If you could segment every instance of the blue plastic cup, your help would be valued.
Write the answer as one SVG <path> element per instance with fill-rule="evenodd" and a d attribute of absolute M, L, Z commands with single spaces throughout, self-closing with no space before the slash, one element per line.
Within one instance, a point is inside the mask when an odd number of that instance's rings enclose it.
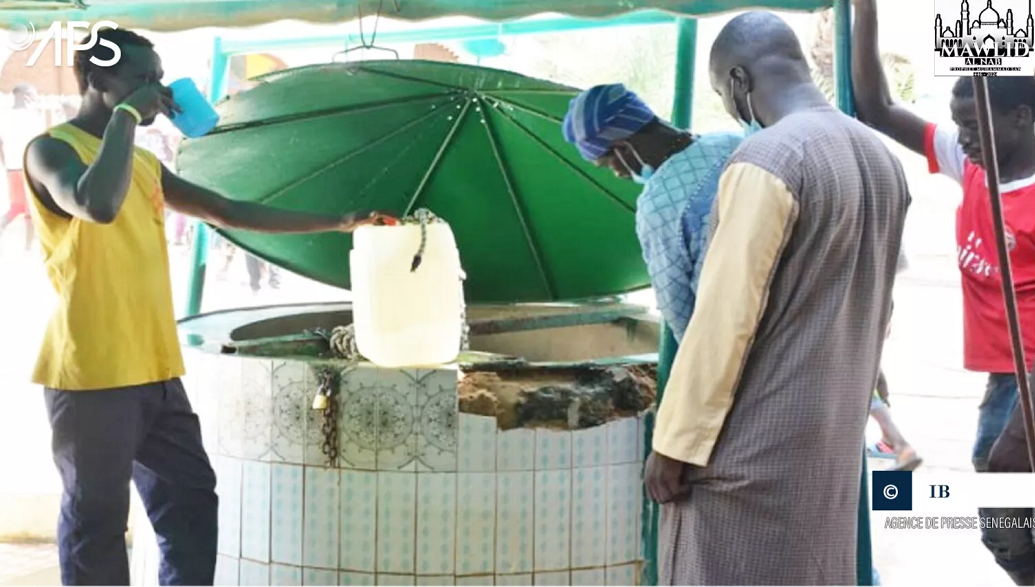
<path fill-rule="evenodd" d="M 219 123 L 219 115 L 199 89 L 191 78 L 182 78 L 169 84 L 173 99 L 180 108 L 181 112 L 173 112 L 170 120 L 184 135 L 190 138 L 197 138 L 203 136 L 212 130 Z"/>

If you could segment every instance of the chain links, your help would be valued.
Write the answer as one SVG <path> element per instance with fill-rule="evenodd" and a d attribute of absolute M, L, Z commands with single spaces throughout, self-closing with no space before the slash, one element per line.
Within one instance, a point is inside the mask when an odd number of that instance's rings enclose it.
<path fill-rule="evenodd" d="M 338 391 L 340 384 L 339 374 L 337 370 L 325 367 L 316 369 L 317 381 L 317 393 L 313 403 L 314 410 L 321 411 L 323 419 L 321 429 L 323 439 L 321 446 L 321 451 L 328 460 L 328 466 L 333 467 L 337 466 L 337 462 L 339 450 L 338 425 Z"/>

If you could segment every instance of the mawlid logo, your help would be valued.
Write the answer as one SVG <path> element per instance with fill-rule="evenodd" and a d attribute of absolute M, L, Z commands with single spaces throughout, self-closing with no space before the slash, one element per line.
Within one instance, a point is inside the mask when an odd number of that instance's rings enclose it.
<path fill-rule="evenodd" d="M 109 67 L 117 64 L 121 57 L 121 50 L 114 42 L 99 38 L 99 31 L 106 28 L 117 29 L 118 25 L 111 21 L 99 21 L 93 24 L 85 21 L 68 21 L 67 23 L 57 22 L 52 23 L 40 38 L 32 22 L 15 23 L 10 26 L 7 37 L 7 48 L 13 51 L 23 51 L 29 49 L 38 39 L 38 44 L 27 62 L 27 66 L 31 67 L 39 60 L 48 44 L 53 41 L 54 46 L 53 53 L 55 66 L 72 66 L 76 52 L 89 50 L 99 43 L 111 51 L 112 57 L 105 60 L 92 55 L 90 62 L 99 67 Z M 77 41 L 77 30 L 89 30 L 90 35 Z M 62 51 L 63 43 L 66 50 Z"/>
<path fill-rule="evenodd" d="M 1035 25 L 1029 0 L 935 0 L 935 75 L 953 77 L 968 75 L 993 76 L 1030 76 L 1035 70 Z"/>

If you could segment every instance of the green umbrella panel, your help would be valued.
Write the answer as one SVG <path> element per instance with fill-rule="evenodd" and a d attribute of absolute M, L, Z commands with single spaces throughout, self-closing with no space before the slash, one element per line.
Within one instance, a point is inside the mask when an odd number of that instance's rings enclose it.
<path fill-rule="evenodd" d="M 220 102 L 221 124 L 210 135 L 184 143 L 177 162 L 184 177 L 235 199 L 329 215 L 370 208 L 402 216 L 424 207 L 451 224 L 467 276 L 465 291 L 468 302 L 533 302 L 571 300 L 619 294 L 650 285 L 634 230 L 636 185 L 583 161 L 561 135 L 561 122 L 575 89 L 509 72 L 447 63 L 403 60 L 320 65 L 273 73 L 260 79 L 259 86 Z M 349 289 L 348 255 L 352 238 L 346 234 L 272 235 L 228 230 L 225 235 L 243 248 L 292 271 L 330 285 Z"/>

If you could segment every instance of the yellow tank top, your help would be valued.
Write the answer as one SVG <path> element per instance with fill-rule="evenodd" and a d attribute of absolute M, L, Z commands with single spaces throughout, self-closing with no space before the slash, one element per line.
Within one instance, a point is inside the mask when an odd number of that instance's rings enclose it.
<path fill-rule="evenodd" d="M 132 184 L 120 211 L 113 223 L 105 225 L 57 216 L 40 203 L 34 192 L 28 200 L 43 252 L 46 271 L 58 295 L 58 305 L 46 331 L 33 375 L 34 383 L 61 390 L 93 390 L 130 386 L 167 380 L 185 374 L 177 333 L 169 273 L 169 263 L 164 224 L 164 196 L 161 184 L 161 167 L 155 155 L 136 147 L 134 154 Z M 47 134 L 70 145 L 85 164 L 90 165 L 99 153 L 101 140 L 67 123 L 51 128 Z"/>

